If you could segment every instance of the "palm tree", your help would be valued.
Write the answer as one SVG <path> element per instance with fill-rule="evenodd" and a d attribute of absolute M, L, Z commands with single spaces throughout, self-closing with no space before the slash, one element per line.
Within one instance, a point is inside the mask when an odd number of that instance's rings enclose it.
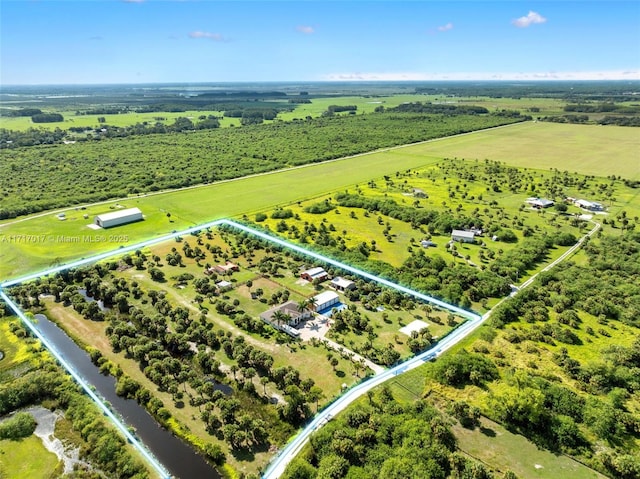
<path fill-rule="evenodd" d="M 264 390 L 265 397 L 266 395 L 266 386 L 270 381 L 269 377 L 263 376 L 260 378 L 261 385 L 262 383 Z"/>
<path fill-rule="evenodd" d="M 315 311 L 317 306 L 317 301 L 314 295 L 313 297 L 311 297 L 306 299 L 306 309 L 307 309 L 311 311 Z"/>
<path fill-rule="evenodd" d="M 277 328 L 280 329 L 283 323 L 288 323 L 291 319 L 290 315 L 289 315 L 285 313 L 280 310 L 276 310 L 273 315 L 272 318 L 276 323 L 277 324 Z"/>
<path fill-rule="evenodd" d="M 310 402 L 315 402 L 316 404 L 316 414 L 318 410 L 318 405 L 319 401 L 325 397 L 325 396 L 321 388 L 317 386 L 312 386 L 310 390 L 307 394 L 307 401 Z"/>

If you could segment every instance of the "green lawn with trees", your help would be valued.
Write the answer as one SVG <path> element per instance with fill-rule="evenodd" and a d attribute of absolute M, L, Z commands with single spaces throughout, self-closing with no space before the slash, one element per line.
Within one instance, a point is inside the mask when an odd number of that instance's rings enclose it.
<path fill-rule="evenodd" d="M 259 315 L 275 305 L 291 300 L 304 312 L 312 296 L 328 289 L 326 285 L 300 282 L 299 272 L 310 266 L 309 259 L 230 228 L 205 231 L 51 277 L 11 288 L 11 294 L 23 309 L 47 314 L 88 350 L 96 366 L 118 377 L 116 393 L 140 401 L 161 423 L 192 443 L 219 464 L 225 462 L 237 471 L 252 475 L 268 462 L 270 449 L 281 446 L 315 411 L 372 372 L 352 351 L 336 351 L 325 344 L 320 336 L 301 343 L 261 320 Z M 427 347 L 436 335 L 443 335 L 451 329 L 456 318 L 370 281 L 355 279 L 358 288 L 340 297 L 348 309 L 334 315 L 332 329 L 345 336 L 335 340 L 379 365 L 388 366 Z M 397 333 L 400 327 L 420 316 L 432 326 L 410 337 Z M 231 260 L 240 270 L 224 274 L 211 268 Z M 108 309 L 102 311 L 96 301 L 88 301 L 79 290 L 94 300 L 100 300 Z M 227 291 L 216 284 L 224 279 L 232 285 Z M 328 266 L 331 275 L 345 274 Z M 285 314 L 278 322 L 289 320 Z"/>
<path fill-rule="evenodd" d="M 126 442 L 110 423 L 106 421 L 91 400 L 82 393 L 77 385 L 62 370 L 36 340 L 28 336 L 27 330 L 14 318 L 5 317 L 6 312 L 3 304 L 0 320 L 0 349 L 5 355 L 0 361 L 0 417 L 29 406 L 42 405 L 53 410 L 62 411 L 69 426 L 62 439 L 71 441 L 71 445 L 80 449 L 80 458 L 95 470 L 111 477 L 142 479 L 153 476 L 139 458 L 130 451 Z M 0 423 L 0 474 L 8 479 L 21 479 L 25 477 L 49 478 L 59 470 L 58 459 L 44 448 L 40 439 L 32 435 L 35 425 L 33 417 L 27 413 L 20 413 Z M 91 477 L 87 467 L 82 467 L 75 477 Z"/>
<path fill-rule="evenodd" d="M 570 456 L 612 478 L 636 478 L 640 474 L 639 449 L 640 404 L 637 397 L 638 345 L 638 314 L 640 306 L 639 270 L 640 236 L 636 231 L 617 236 L 602 233 L 592 239 L 576 259 L 541 275 L 531 287 L 496 308 L 488 323 L 446 356 L 396 379 L 391 386 L 395 395 L 413 390 L 418 396 L 423 394 L 456 417 L 463 428 L 468 414 L 459 411 L 476 409 L 483 415 L 500 424 L 511 434 L 523 435 L 539 448 L 560 455 Z M 519 471 L 519 477 L 547 477 L 545 470 L 532 470 L 527 462 L 527 446 L 517 453 L 499 437 L 484 434 L 478 424 L 468 423 L 459 446 L 469 452 L 485 450 L 477 454 L 490 465 L 496 467 L 516 463 L 511 469 Z M 497 431 L 485 420 L 480 426 Z M 598 295 L 593 292 L 593 284 L 598 284 Z"/>
<path fill-rule="evenodd" d="M 585 211 L 565 201 L 566 197 L 598 199 L 609 207 L 609 213 L 593 217 L 609 232 L 619 234 L 636 228 L 640 211 L 633 203 L 637 190 L 617 178 L 599 178 L 563 172 L 514 168 L 498 162 L 449 159 L 428 167 L 403 171 L 373 179 L 341 192 L 291 204 L 248 217 L 259 225 L 291 240 L 325 252 L 380 275 L 462 306 L 485 310 L 509 292 L 509 283 L 518 284 L 558 257 L 594 226 L 581 216 Z M 482 230 L 473 243 L 450 243 L 452 229 L 471 229 Z M 557 205 L 546 209 L 536 209 L 524 202 L 531 196 L 552 199 Z"/>

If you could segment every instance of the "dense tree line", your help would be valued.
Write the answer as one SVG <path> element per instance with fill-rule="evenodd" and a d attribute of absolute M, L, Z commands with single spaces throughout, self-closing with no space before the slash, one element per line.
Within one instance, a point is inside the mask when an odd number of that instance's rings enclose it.
<path fill-rule="evenodd" d="M 63 115 L 58 113 L 40 113 L 32 116 L 31 119 L 33 123 L 47 123 L 60 122 L 64 121 Z"/>
<path fill-rule="evenodd" d="M 602 103 L 613 102 L 633 102 L 638 100 L 633 90 L 628 83 L 621 81 L 580 81 L 568 83 L 563 81 L 556 82 L 552 81 L 548 82 L 533 84 L 529 82 L 487 82 L 483 83 L 467 82 L 452 82 L 430 82 L 430 86 L 422 86 L 416 87 L 416 92 L 445 97 L 454 97 L 485 96 L 493 98 L 555 98 L 565 100 L 571 103 L 594 101 Z"/>
<path fill-rule="evenodd" d="M 569 112 L 594 113 L 613 113 L 611 112 L 634 114 L 640 113 L 640 107 L 627 105 L 617 105 L 612 102 L 599 102 L 597 103 L 589 103 L 569 104 L 564 107 L 564 111 Z"/>
<path fill-rule="evenodd" d="M 396 107 L 387 109 L 387 112 L 403 112 L 435 114 L 459 115 L 478 114 L 487 114 L 490 112 L 485 107 L 473 105 L 457 105 L 448 103 L 414 102 L 412 103 L 404 103 Z"/>
<path fill-rule="evenodd" d="M 18 108 L 20 109 L 4 110 L 2 112 L 2 116 L 13 117 L 30 117 L 36 115 L 43 114 L 42 110 L 35 108 Z"/>
<path fill-rule="evenodd" d="M 420 116 L 398 113 L 391 115 L 383 114 L 314 119 L 303 121 L 191 132 L 107 139 L 98 142 L 5 149 L 1 151 L 0 176 L 14 180 L 3 184 L 0 200 L 0 220 L 82 202 L 97 201 L 139 193 L 212 182 L 281 168 L 331 159 L 393 145 L 409 143 L 508 123 L 519 120 L 486 116 Z M 72 189 L 67 187 L 71 176 L 76 186 Z"/>
<path fill-rule="evenodd" d="M 357 111 L 357 106 L 355 105 L 330 105 L 326 110 L 332 113 L 336 113 L 348 111 L 349 112 L 353 112 Z"/>
<path fill-rule="evenodd" d="M 599 122 L 597 124 L 606 125 L 628 126 L 635 127 L 640 127 L 640 116 L 612 116 L 608 115 L 597 121 Z"/>

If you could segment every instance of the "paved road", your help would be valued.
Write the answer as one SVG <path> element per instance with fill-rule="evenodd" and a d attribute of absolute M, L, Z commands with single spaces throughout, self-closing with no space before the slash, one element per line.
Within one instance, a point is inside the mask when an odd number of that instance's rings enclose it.
<path fill-rule="evenodd" d="M 282 475 L 288 465 L 306 443 L 312 433 L 319 429 L 358 398 L 377 386 L 394 377 L 413 369 L 438 356 L 464 339 L 490 317 L 493 309 L 484 314 L 468 321 L 430 349 L 390 369 L 384 371 L 348 391 L 335 402 L 318 414 L 281 452 L 271 463 L 261 478 L 265 479 L 277 479 Z M 557 259 L 544 268 L 540 272 L 548 271 L 572 255 L 587 239 L 597 232 L 601 225 L 592 221 L 595 226 L 573 246 Z M 523 289 L 531 285 L 539 273 L 536 273 L 510 295 L 499 302 L 498 305 L 509 298 L 517 295 Z"/>

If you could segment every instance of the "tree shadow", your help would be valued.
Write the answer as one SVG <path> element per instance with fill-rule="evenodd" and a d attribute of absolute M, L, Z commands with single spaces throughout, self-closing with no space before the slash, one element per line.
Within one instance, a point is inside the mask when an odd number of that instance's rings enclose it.
<path fill-rule="evenodd" d="M 255 453 L 263 453 L 268 451 L 270 447 L 270 443 L 266 442 L 265 443 L 259 444 L 253 446 L 248 448 L 244 447 L 245 448 L 232 449 L 231 453 L 237 461 L 245 461 L 250 462 L 255 460 Z"/>
<path fill-rule="evenodd" d="M 496 437 L 497 434 L 496 433 L 493 429 L 482 426 L 480 426 L 480 432 L 484 435 L 491 438 Z"/>

